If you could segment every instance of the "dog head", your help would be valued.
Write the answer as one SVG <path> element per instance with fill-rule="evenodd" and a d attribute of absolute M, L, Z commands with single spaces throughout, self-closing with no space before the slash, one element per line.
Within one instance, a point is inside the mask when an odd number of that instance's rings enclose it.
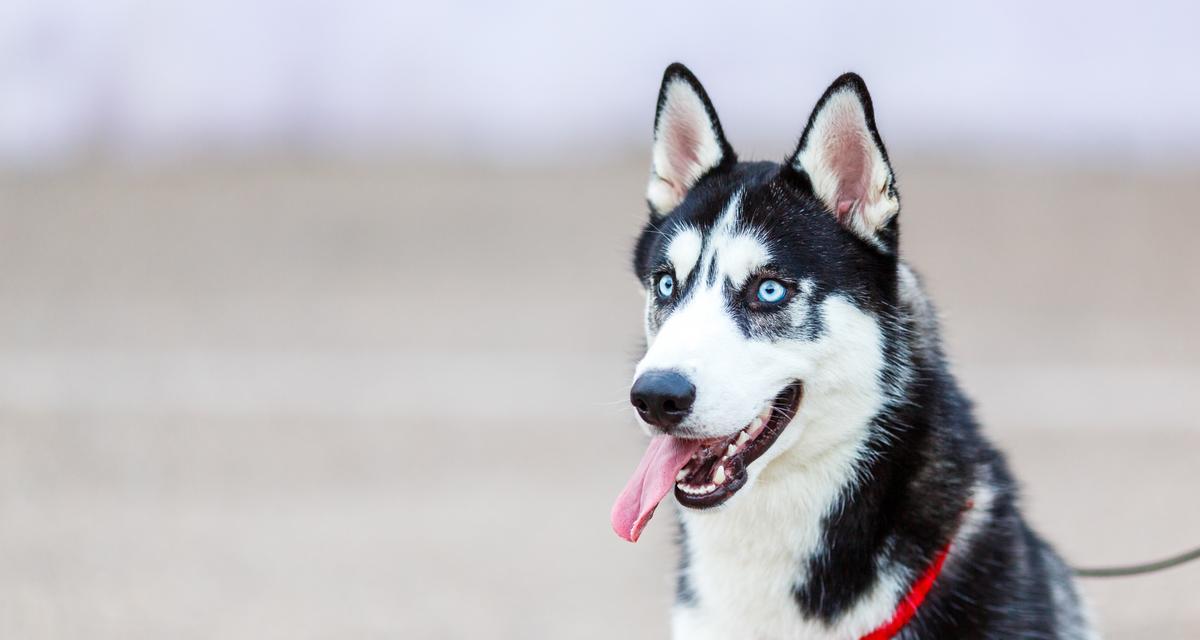
<path fill-rule="evenodd" d="M 890 397 L 889 351 L 884 328 L 905 274 L 897 258 L 899 200 L 892 170 L 875 122 L 871 100 L 862 79 L 852 73 L 839 77 L 818 100 L 794 153 L 783 163 L 739 162 L 704 88 L 684 66 L 676 64 L 666 69 L 657 105 L 651 173 L 646 196 L 652 212 L 636 246 L 635 271 L 646 290 L 645 325 L 648 349 L 636 368 L 630 397 L 642 424 L 655 439 L 631 485 L 642 484 L 614 508 L 614 528 L 628 527 L 632 538 L 649 517 L 643 512 L 662 483 L 670 484 L 683 507 L 708 509 L 748 489 L 779 455 L 802 449 L 814 455 L 835 446 L 857 444 Z"/>

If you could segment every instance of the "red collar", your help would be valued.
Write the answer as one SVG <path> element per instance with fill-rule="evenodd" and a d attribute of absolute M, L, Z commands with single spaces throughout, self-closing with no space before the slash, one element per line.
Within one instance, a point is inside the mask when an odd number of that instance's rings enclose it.
<path fill-rule="evenodd" d="M 954 539 L 957 534 L 957 530 L 948 543 L 940 550 L 931 563 L 900 601 L 889 620 L 871 632 L 863 636 L 860 640 L 889 640 L 895 637 L 914 616 L 940 574 Z M 973 509 L 976 503 L 969 497 L 958 517 L 960 526 L 965 515 Z"/>
<path fill-rule="evenodd" d="M 863 636 L 860 640 L 888 640 L 896 636 L 916 613 L 941 571 L 951 546 L 948 542 L 940 551 L 929 566 L 900 601 L 890 619 L 885 623 L 871 632 Z"/>

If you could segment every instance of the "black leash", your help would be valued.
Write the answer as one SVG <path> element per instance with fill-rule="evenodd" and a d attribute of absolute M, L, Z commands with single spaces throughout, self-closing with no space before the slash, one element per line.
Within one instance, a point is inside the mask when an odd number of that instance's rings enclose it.
<path fill-rule="evenodd" d="M 1147 574 L 1175 567 L 1200 558 L 1200 547 L 1159 561 L 1141 564 L 1118 567 L 1086 568 L 1073 568 L 1074 575 L 1081 577 L 1121 577 Z"/>

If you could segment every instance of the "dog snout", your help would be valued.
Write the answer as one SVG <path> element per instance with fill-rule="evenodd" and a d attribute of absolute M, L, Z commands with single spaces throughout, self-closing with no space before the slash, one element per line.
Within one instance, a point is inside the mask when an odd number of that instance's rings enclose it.
<path fill-rule="evenodd" d="M 695 401 L 696 389 L 689 379 L 677 371 L 666 370 L 644 372 L 635 380 L 630 393 L 631 402 L 643 420 L 650 424 L 668 432 L 679 424 L 689 413 Z"/>

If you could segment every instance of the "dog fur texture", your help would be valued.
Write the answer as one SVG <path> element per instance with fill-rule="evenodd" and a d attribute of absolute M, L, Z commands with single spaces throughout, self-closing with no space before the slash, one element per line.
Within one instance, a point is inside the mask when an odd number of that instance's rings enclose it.
<path fill-rule="evenodd" d="M 985 439 L 943 357 L 934 310 L 899 250 L 900 201 L 891 164 L 876 125 L 871 100 L 861 77 L 848 73 L 834 81 L 817 103 L 794 153 L 783 163 L 738 161 L 703 87 L 686 68 L 675 63 L 665 73 L 656 111 L 651 175 L 646 194 L 651 213 L 635 249 L 635 272 L 647 290 L 645 317 L 647 351 L 636 367 L 635 379 L 649 371 L 677 371 L 695 386 L 695 400 L 685 418 L 668 428 L 642 421 L 649 433 L 700 439 L 734 436 L 791 382 L 804 385 L 798 411 L 769 448 L 744 468 L 744 486 L 712 508 L 690 508 L 677 488 L 681 557 L 672 625 L 676 639 L 858 639 L 887 621 L 913 583 L 949 543 L 945 565 L 928 596 L 898 638 L 1082 639 L 1095 637 L 1067 566 L 1029 527 L 1018 510 L 1016 485 L 1002 455 Z M 755 298 L 767 278 L 786 286 L 786 299 L 772 305 Z M 665 297 L 661 280 L 668 275 L 674 286 Z"/>

